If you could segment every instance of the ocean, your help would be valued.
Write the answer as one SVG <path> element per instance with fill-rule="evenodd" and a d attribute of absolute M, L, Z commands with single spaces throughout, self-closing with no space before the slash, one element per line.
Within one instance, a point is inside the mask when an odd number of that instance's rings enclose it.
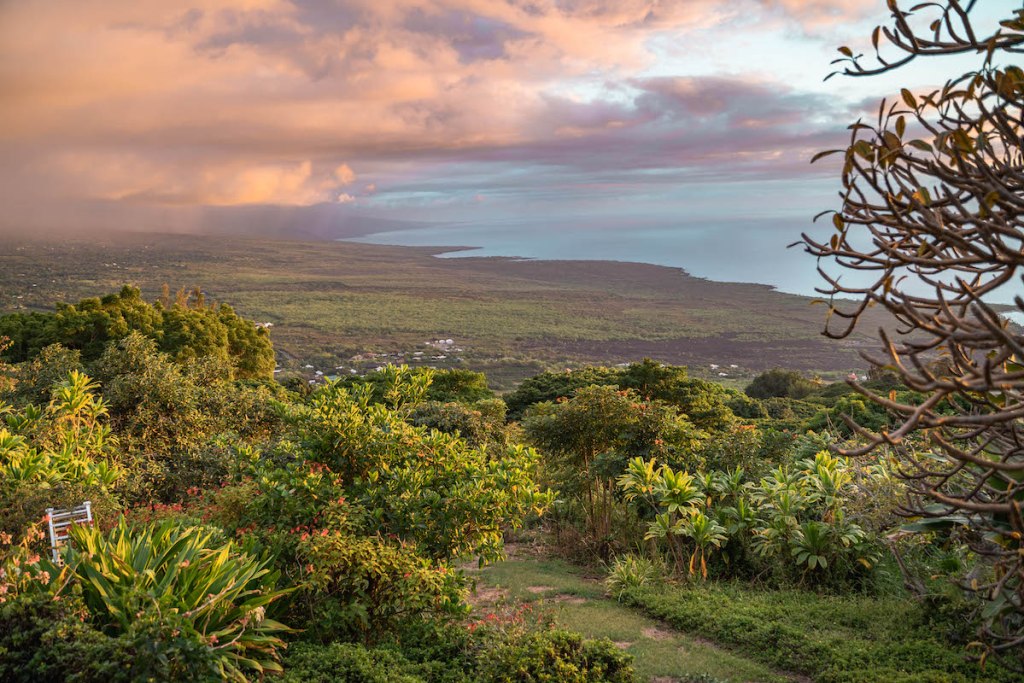
<path fill-rule="evenodd" d="M 817 271 L 818 261 L 800 245 L 788 246 L 800 240 L 802 231 L 827 240 L 831 226 L 827 220 L 815 225 L 808 222 L 783 219 L 761 219 L 754 221 L 707 221 L 671 224 L 617 219 L 575 222 L 495 221 L 484 223 L 429 224 L 422 227 L 376 233 L 345 240 L 362 243 L 405 246 L 453 248 L 436 254 L 441 258 L 496 257 L 554 260 L 603 260 L 636 262 L 678 268 L 692 276 L 716 281 L 766 284 L 783 292 L 814 297 L 823 295 L 815 289 L 826 284 Z M 833 264 L 824 264 L 828 272 L 842 275 L 841 281 L 847 285 L 871 282 L 872 276 L 852 271 L 843 272 Z M 1015 294 L 1024 295 L 1024 287 L 1018 282 L 999 291 L 990 303 L 1012 304 Z M 1017 322 L 1024 322 L 1024 313 L 1014 312 L 1008 315 Z"/>
<path fill-rule="evenodd" d="M 376 233 L 346 240 L 373 244 L 461 248 L 439 253 L 440 258 L 503 257 L 554 260 L 604 260 L 637 262 L 679 268 L 693 276 L 717 281 L 767 284 L 785 292 L 815 296 L 814 288 L 821 283 L 815 269 L 815 259 L 800 248 L 785 246 L 800 239 L 800 230 L 788 221 L 759 221 L 756 225 L 740 222 L 705 222 L 699 225 L 673 225 L 616 221 L 612 223 L 589 222 L 585 225 L 505 221 L 485 224 L 455 223 Z"/>

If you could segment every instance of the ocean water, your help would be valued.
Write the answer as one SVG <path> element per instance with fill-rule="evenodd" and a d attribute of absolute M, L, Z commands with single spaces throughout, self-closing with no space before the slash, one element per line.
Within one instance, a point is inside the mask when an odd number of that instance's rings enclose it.
<path fill-rule="evenodd" d="M 680 268 L 690 275 L 715 281 L 765 284 L 784 292 L 808 296 L 823 296 L 815 289 L 827 285 L 817 270 L 818 260 L 803 249 L 802 245 L 788 246 L 800 240 L 803 230 L 820 239 L 829 237 L 830 225 L 794 220 L 764 218 L 754 221 L 707 221 L 671 224 L 613 219 L 605 221 L 591 220 L 586 223 L 518 221 L 437 224 L 409 229 L 376 233 L 345 241 L 387 245 L 461 248 L 438 253 L 439 258 L 500 257 L 554 260 L 605 260 L 635 262 Z M 841 281 L 848 286 L 870 283 L 874 278 L 863 273 L 841 270 L 831 263 L 822 263 L 828 273 L 841 275 Z M 1024 287 L 1019 281 L 1012 286 L 1005 286 L 992 297 L 991 303 L 1012 304 L 1014 295 L 1024 295 Z M 1024 313 L 1011 313 L 1015 321 L 1024 322 Z M 920 287 L 918 293 L 930 293 L 930 288 Z"/>
<path fill-rule="evenodd" d="M 636 262 L 680 268 L 692 276 L 719 281 L 768 284 L 786 292 L 814 295 L 814 288 L 822 283 L 815 270 L 816 259 L 798 247 L 786 248 L 800 238 L 800 230 L 789 221 L 759 221 L 756 225 L 739 222 L 706 222 L 699 225 L 670 225 L 617 221 L 610 223 L 590 222 L 586 225 L 510 221 L 485 224 L 449 224 L 378 233 L 348 240 L 363 243 L 408 246 L 470 247 L 438 254 L 443 258 L 486 257 L 496 256 L 554 260 L 606 260 Z"/>

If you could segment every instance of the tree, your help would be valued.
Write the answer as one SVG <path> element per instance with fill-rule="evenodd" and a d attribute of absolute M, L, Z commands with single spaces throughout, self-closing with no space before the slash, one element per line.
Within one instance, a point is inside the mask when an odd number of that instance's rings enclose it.
<path fill-rule="evenodd" d="M 231 361 L 235 379 L 272 378 L 275 365 L 274 351 L 266 329 L 240 317 L 229 305 L 208 306 L 199 287 L 190 295 L 179 292 L 176 303 L 166 308 L 163 302 L 167 294 L 153 306 L 144 300 L 139 289 L 126 285 L 116 294 L 82 300 L 77 304 L 58 304 L 54 313 L 16 313 L 0 316 L 0 336 L 10 337 L 10 343 L 0 350 L 8 360 L 18 362 L 32 359 L 46 347 L 57 343 L 81 353 L 81 358 L 88 363 L 102 356 L 108 342 L 123 339 L 134 331 L 156 341 L 161 349 L 181 362 L 209 356 L 218 361 Z"/>
<path fill-rule="evenodd" d="M 801 399 L 811 393 L 815 388 L 814 384 L 795 371 L 780 369 L 776 368 L 759 374 L 744 391 L 751 398 L 765 399 L 777 397 Z"/>
<path fill-rule="evenodd" d="M 523 424 L 528 439 L 546 453 L 548 473 L 561 494 L 581 504 L 586 530 L 600 552 L 606 552 L 612 535 L 612 520 L 616 491 L 615 479 L 623 473 L 631 457 L 658 458 L 676 465 L 692 460 L 706 435 L 668 404 L 658 401 L 646 402 L 632 389 L 620 390 L 614 386 L 593 385 L 576 391 L 574 398 L 537 404 L 528 411 Z"/>
<path fill-rule="evenodd" d="M 857 385 L 857 391 L 900 417 L 897 428 L 876 433 L 851 424 L 867 443 L 848 452 L 859 455 L 885 445 L 900 453 L 912 492 L 902 513 L 923 519 L 916 529 L 956 528 L 986 562 L 965 586 L 987 601 L 982 630 L 990 651 L 1021 652 L 1024 640 L 1024 421 L 1024 336 L 997 313 L 992 300 L 1015 282 L 1024 263 L 1024 159 L 1021 147 L 1024 110 L 1024 70 L 1012 64 L 1024 50 L 1024 10 L 1016 10 L 989 31 L 979 31 L 974 0 L 946 0 L 902 9 L 898 0 L 889 0 L 893 25 L 876 28 L 872 36 L 876 60 L 870 67 L 848 47 L 840 48 L 843 73 L 855 77 L 890 72 L 914 60 L 930 56 L 977 55 L 978 68 L 950 78 L 941 88 L 922 94 L 903 88 L 899 101 L 881 103 L 876 122 L 854 122 L 846 150 L 831 150 L 843 154 L 841 208 L 831 213 L 835 232 L 829 237 L 802 236 L 807 251 L 818 257 L 827 295 L 855 299 L 854 305 L 833 302 L 826 334 L 836 339 L 849 335 L 868 306 L 883 306 L 899 323 L 898 335 L 880 332 L 887 354 L 867 360 L 896 373 L 903 384 L 925 396 L 919 403 L 904 402 Z M 831 266 L 869 278 L 866 284 L 845 284 L 827 270 Z"/>

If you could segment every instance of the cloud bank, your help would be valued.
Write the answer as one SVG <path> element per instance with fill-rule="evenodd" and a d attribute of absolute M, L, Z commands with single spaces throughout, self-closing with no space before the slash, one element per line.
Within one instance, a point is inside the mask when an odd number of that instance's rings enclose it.
<path fill-rule="evenodd" d="M 0 5 L 0 193 L 9 208 L 2 221 L 9 230 L 59 223 L 118 221 L 117 206 L 132 220 L 164 230 L 177 209 L 182 217 L 204 209 L 333 205 L 339 210 L 386 217 L 414 208 L 512 202 L 524 212 L 559 199 L 571 205 L 618 193 L 641 202 L 683 182 L 808 178 L 807 157 L 837 140 L 858 105 L 772 75 L 772 56 L 757 45 L 769 30 L 798 50 L 820 50 L 807 35 L 858 20 L 880 8 L 860 0 L 470 0 L 198 0 L 185 6 L 160 0 L 28 1 Z M 85 221 L 82 207 L 104 207 Z M 828 70 L 823 61 L 813 80 Z"/>

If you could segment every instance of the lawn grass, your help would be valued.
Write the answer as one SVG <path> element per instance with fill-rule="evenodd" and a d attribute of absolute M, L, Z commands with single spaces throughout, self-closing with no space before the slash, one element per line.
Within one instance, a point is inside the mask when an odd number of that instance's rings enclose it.
<path fill-rule="evenodd" d="M 708 642 L 667 628 L 665 624 L 606 597 L 601 583 L 570 564 L 556 559 L 524 558 L 510 560 L 490 566 L 477 573 L 482 588 L 501 591 L 500 601 L 530 604 L 552 617 L 557 625 L 592 638 L 607 638 L 634 656 L 637 674 L 641 681 L 684 680 L 688 677 L 710 675 L 722 682 L 759 681 L 773 683 L 788 680 L 769 667 L 744 656 L 727 651 Z M 485 605 L 478 609 L 485 611 L 490 607 Z"/>

